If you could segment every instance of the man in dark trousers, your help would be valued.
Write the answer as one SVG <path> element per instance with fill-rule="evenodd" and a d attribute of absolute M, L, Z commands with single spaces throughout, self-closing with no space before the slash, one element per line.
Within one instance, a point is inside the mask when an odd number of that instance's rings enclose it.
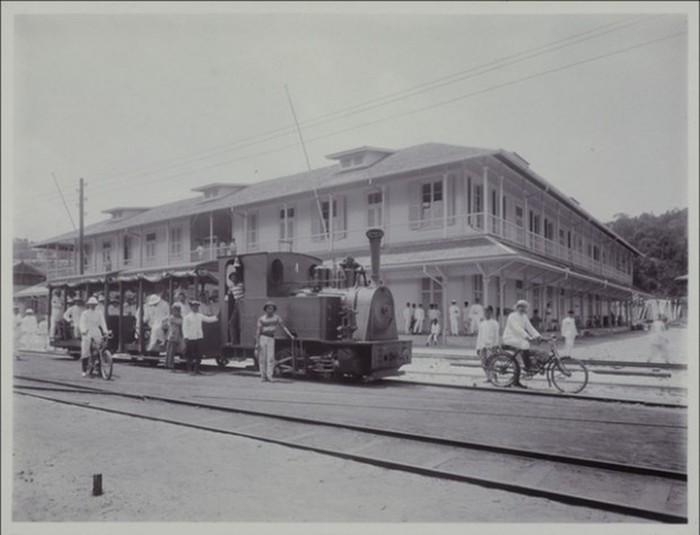
<path fill-rule="evenodd" d="M 202 322 L 213 323 L 219 320 L 216 316 L 208 316 L 204 315 L 199 312 L 200 302 L 193 299 L 190 303 L 191 312 L 184 317 L 182 327 L 183 335 L 186 345 L 185 349 L 188 368 L 191 375 L 197 375 L 201 374 L 199 367 L 202 356 L 202 349 L 203 333 Z"/>

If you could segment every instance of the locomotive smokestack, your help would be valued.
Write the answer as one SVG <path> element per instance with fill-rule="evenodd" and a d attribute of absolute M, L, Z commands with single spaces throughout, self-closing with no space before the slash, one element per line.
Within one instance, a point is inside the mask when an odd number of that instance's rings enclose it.
<path fill-rule="evenodd" d="M 375 228 L 367 230 L 366 235 L 369 240 L 371 263 L 371 279 L 375 285 L 379 285 L 380 277 L 380 248 L 381 240 L 384 234 L 383 229 Z"/>

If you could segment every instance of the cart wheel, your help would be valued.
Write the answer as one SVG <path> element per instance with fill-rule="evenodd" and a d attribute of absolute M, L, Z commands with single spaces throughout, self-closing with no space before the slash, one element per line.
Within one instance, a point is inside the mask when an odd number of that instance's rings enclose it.
<path fill-rule="evenodd" d="M 275 357 L 274 376 L 289 376 L 293 375 L 295 371 L 294 366 L 294 360 L 292 352 L 290 348 L 285 348 L 276 352 Z"/>

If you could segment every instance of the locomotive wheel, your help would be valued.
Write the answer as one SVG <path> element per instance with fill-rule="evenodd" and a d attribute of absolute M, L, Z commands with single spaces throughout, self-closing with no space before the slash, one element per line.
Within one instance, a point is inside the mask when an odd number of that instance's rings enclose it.
<path fill-rule="evenodd" d="M 216 357 L 215 359 L 217 364 L 219 368 L 224 369 L 227 365 L 229 363 L 229 359 L 224 357 Z"/>
<path fill-rule="evenodd" d="M 289 376 L 293 375 L 295 371 L 293 358 L 291 349 L 285 348 L 276 352 L 275 357 L 274 376 Z"/>

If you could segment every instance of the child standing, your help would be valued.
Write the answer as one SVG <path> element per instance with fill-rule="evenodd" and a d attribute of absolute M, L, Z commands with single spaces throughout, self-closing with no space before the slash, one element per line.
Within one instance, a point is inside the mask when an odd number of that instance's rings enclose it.
<path fill-rule="evenodd" d="M 439 320 L 436 318 L 431 321 L 430 327 L 430 333 L 426 345 L 433 345 L 438 346 L 438 338 L 440 334 L 440 327 Z"/>

